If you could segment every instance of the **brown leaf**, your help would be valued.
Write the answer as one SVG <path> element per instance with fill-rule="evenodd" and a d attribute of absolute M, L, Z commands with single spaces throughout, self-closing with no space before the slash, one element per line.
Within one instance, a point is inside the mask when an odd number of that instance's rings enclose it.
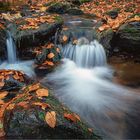
<path fill-rule="evenodd" d="M 54 128 L 56 125 L 56 115 L 55 111 L 50 111 L 52 112 L 47 112 L 45 118 L 46 123 L 52 128 Z"/>
<path fill-rule="evenodd" d="M 6 98 L 4 97 L 7 96 L 8 92 L 6 91 L 2 91 L 4 92 L 0 92 L 0 99 Z"/>
<path fill-rule="evenodd" d="M 36 92 L 37 96 L 40 97 L 46 96 L 46 98 L 49 94 L 48 90 L 43 88 L 42 89 L 38 89 Z"/>

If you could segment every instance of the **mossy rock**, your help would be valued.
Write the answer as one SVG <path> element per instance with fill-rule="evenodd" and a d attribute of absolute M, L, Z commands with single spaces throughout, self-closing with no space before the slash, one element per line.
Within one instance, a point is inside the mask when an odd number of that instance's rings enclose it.
<path fill-rule="evenodd" d="M 64 3 L 56 2 L 58 3 L 54 3 L 50 5 L 47 11 L 48 12 L 52 13 L 65 14 L 67 10 L 67 9 L 71 8 L 71 4 L 69 3 Z"/>
<path fill-rule="evenodd" d="M 68 108 L 63 105 L 54 97 L 52 92 L 50 90 L 48 96 L 45 96 L 41 98 L 38 97 L 36 93 L 38 89 L 42 89 L 49 90 L 44 87 L 38 84 L 34 84 L 29 86 L 23 90 L 18 93 L 20 93 L 20 97 L 13 100 L 12 100 L 11 104 L 14 104 L 14 107 L 9 109 L 8 106 L 5 111 L 4 120 L 4 129 L 6 133 L 6 138 L 10 138 L 10 139 L 14 138 L 19 139 L 57 139 L 99 139 L 100 137 L 94 134 L 82 120 L 78 118 L 75 122 L 70 119 L 65 117 L 64 114 L 69 114 L 73 115 L 76 113 L 71 112 Z M 56 116 L 56 122 L 54 128 L 52 128 L 46 121 L 45 116 L 48 112 L 52 112 L 51 111 L 55 112 Z M 28 90 L 33 86 L 35 86 L 38 85 L 40 86 L 38 87 L 32 91 Z M 41 107 L 43 106 L 35 105 L 35 103 L 39 103 L 41 104 L 48 105 L 44 108 Z"/>
<path fill-rule="evenodd" d="M 119 48 L 120 51 L 126 52 L 133 55 L 139 55 L 140 51 L 140 22 L 129 22 L 131 23 L 126 23 L 121 26 L 114 37 L 112 43 L 113 41 L 113 46 Z"/>

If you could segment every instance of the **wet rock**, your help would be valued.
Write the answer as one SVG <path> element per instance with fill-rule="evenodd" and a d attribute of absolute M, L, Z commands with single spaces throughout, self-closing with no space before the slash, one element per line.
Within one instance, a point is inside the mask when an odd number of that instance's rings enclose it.
<path fill-rule="evenodd" d="M 7 39 L 6 31 L 4 29 L 0 29 L 0 60 L 2 60 L 6 58 L 6 37 Z"/>
<path fill-rule="evenodd" d="M 64 3 L 56 2 L 58 3 L 54 3 L 51 5 L 50 6 L 47 11 L 48 12 L 52 13 L 65 14 L 68 9 L 71 8 L 71 4 L 69 3 Z"/>
<path fill-rule="evenodd" d="M 35 69 L 36 73 L 40 75 L 41 76 L 46 74 L 52 71 L 54 67 L 58 64 L 59 64 L 60 61 L 62 57 L 60 51 L 61 50 L 52 43 L 48 43 L 50 44 L 46 44 L 46 48 L 43 48 L 43 49 L 40 54 L 39 53 L 36 57 L 35 64 L 36 62 L 37 66 Z"/>
<path fill-rule="evenodd" d="M 110 10 L 112 11 L 108 11 L 106 14 L 108 15 L 113 19 L 117 18 L 118 14 L 118 11 L 116 10 Z"/>
<path fill-rule="evenodd" d="M 35 55 L 33 51 L 34 48 L 38 46 L 44 45 L 46 43 L 50 41 L 48 40 L 52 40 L 53 37 L 57 31 L 57 30 L 61 28 L 63 22 L 61 18 L 62 17 L 56 17 L 56 21 L 55 22 L 51 24 L 45 23 L 40 25 L 39 29 L 33 30 L 32 29 L 26 30 L 20 30 L 18 29 L 18 25 L 12 23 L 7 26 L 9 31 L 10 31 L 16 43 L 17 48 L 18 56 L 23 59 L 31 59 L 35 57 Z"/>
<path fill-rule="evenodd" d="M 67 13 L 73 15 L 82 15 L 83 13 L 84 12 L 77 8 L 71 8 L 67 10 Z"/>
<path fill-rule="evenodd" d="M 131 23 L 126 23 L 122 25 L 116 33 L 115 37 L 114 35 L 112 42 L 112 46 L 115 48 L 118 48 L 120 52 L 126 52 L 133 55 L 139 55 L 140 53 L 140 22 L 129 22 Z"/>
<path fill-rule="evenodd" d="M 103 45 L 107 53 L 107 55 L 113 54 L 111 53 L 113 52 L 111 44 L 114 34 L 113 30 L 111 28 L 109 29 L 104 31 L 100 33 L 98 33 L 98 38 L 99 42 Z"/>
<path fill-rule="evenodd" d="M 98 139 L 99 137 L 92 132 L 91 129 L 89 131 L 87 124 L 86 126 L 84 122 L 78 117 L 74 119 L 76 120 L 72 120 L 65 117 L 64 114 L 68 114 L 75 115 L 69 109 L 65 107 L 52 95 L 51 91 L 49 91 L 49 96 L 45 97 L 39 99 L 36 95 L 36 90 L 38 89 L 34 89 L 34 91 L 28 91 L 29 88 L 30 90 L 30 86 L 26 89 L 20 94 L 20 98 L 21 99 L 17 98 L 10 103 L 15 105 L 13 106 L 15 107 L 8 109 L 6 109 L 4 117 L 4 126 L 6 134 L 6 138 L 27 139 L 51 139 L 55 138 L 60 139 L 71 139 L 69 138 L 78 139 Z M 55 117 L 56 121 L 54 128 L 51 127 L 46 121 L 45 116 L 48 112 L 52 112 L 53 111 L 56 115 Z M 35 103 L 39 103 L 40 104 L 35 104 Z M 41 86 L 38 88 L 42 88 Z"/>

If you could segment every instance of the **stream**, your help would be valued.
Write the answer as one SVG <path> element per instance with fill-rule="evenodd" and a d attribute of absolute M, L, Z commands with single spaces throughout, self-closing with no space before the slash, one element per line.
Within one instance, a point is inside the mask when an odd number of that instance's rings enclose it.
<path fill-rule="evenodd" d="M 140 97 L 139 93 L 140 83 L 140 65 L 133 62 L 126 62 L 118 58 L 111 58 L 107 61 L 106 53 L 103 47 L 99 42 L 95 40 L 92 29 L 96 22 L 97 21 L 87 18 L 87 20 L 84 18 L 64 16 L 65 23 L 64 27 L 69 29 L 64 31 L 70 36 L 69 41 L 66 45 L 57 44 L 61 51 L 63 58 L 61 61 L 61 65 L 57 67 L 55 71 L 47 75 L 42 79 L 40 80 L 42 84 L 48 86 L 53 90 L 56 97 L 73 111 L 79 114 L 83 120 L 87 122 L 91 127 L 95 128 L 95 131 L 104 138 L 118 139 L 135 138 L 140 138 L 140 133 L 139 128 L 140 122 L 139 117 L 140 113 L 138 112 L 140 103 Z M 9 47 L 14 49 L 14 44 L 10 35 L 9 34 L 7 41 L 7 52 L 8 60 L 0 65 L 0 69 L 10 69 L 21 70 L 25 72 L 28 76 L 34 77 L 35 75 L 32 65 L 34 61 L 18 61 L 16 55 L 16 51 L 12 51 L 12 49 L 8 49 Z M 73 44 L 73 40 L 77 40 L 77 44 Z"/>

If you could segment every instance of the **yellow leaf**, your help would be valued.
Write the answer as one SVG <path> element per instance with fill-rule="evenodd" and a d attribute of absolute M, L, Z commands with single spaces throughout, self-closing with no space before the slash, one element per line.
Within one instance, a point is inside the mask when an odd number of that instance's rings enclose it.
<path fill-rule="evenodd" d="M 54 128 L 56 125 L 56 113 L 53 111 L 49 112 L 47 112 L 45 118 L 46 123 L 52 128 Z"/>

